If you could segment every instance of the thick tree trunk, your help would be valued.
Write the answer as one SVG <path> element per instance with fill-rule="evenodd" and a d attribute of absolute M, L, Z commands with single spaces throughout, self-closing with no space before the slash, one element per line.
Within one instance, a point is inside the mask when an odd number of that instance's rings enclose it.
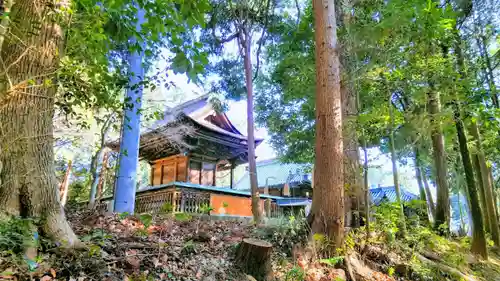
<path fill-rule="evenodd" d="M 55 88 L 45 81 L 53 80 L 53 73 L 57 70 L 64 32 L 52 17 L 62 12 L 69 2 L 57 2 L 55 8 L 33 0 L 21 0 L 16 2 L 12 9 L 11 18 L 19 26 L 10 30 L 14 36 L 6 37 L 1 53 L 3 64 L 11 67 L 7 70 L 3 70 L 0 79 L 0 141 L 1 149 L 0 160 L 2 166 L 0 193 L 0 212 L 7 214 L 41 218 L 43 233 L 70 247 L 79 242 L 67 221 L 62 207 L 60 203 L 54 166 L 53 141 L 53 123 Z"/>
<path fill-rule="evenodd" d="M 400 232 L 403 237 L 407 236 L 406 235 L 406 224 L 403 206 L 401 199 L 401 194 L 399 182 L 399 176 L 397 166 L 397 158 L 395 150 L 394 132 L 395 128 L 394 119 L 393 106 L 390 98 L 388 107 L 389 105 L 390 124 L 389 133 L 390 143 L 391 157 L 393 177 L 396 195 L 396 202 L 398 203 L 399 209 L 400 220 L 399 225 Z"/>
<path fill-rule="evenodd" d="M 476 142 L 476 148 L 477 152 L 476 157 L 478 163 L 479 169 L 477 174 L 478 176 L 478 182 L 481 177 L 482 190 L 485 196 L 484 207 L 483 212 L 487 213 L 487 219 L 484 224 L 489 225 L 489 231 L 496 246 L 500 247 L 500 237 L 498 219 L 495 208 L 494 194 L 491 179 L 489 175 L 489 171 L 487 166 L 486 159 L 484 154 L 482 145 L 482 141 L 479 130 L 476 123 L 472 121 L 471 128 L 472 135 Z"/>
<path fill-rule="evenodd" d="M 433 152 L 434 163 L 436 171 L 437 201 L 435 210 L 434 223 L 436 229 L 443 225 L 447 227 L 446 232 L 449 232 L 450 212 L 449 192 L 447 178 L 448 173 L 447 170 L 446 155 L 444 143 L 444 138 L 441 126 L 441 122 L 439 121 L 440 107 L 440 99 L 439 95 L 436 91 L 432 90 L 427 94 L 428 100 L 428 106 L 430 119 L 432 128 L 431 129 L 431 133 Z"/>
<path fill-rule="evenodd" d="M 313 6 L 315 18 L 316 64 L 316 107 L 315 172 L 314 176 L 315 188 L 313 195 L 313 204 L 311 212 L 312 226 L 312 232 L 326 235 L 332 243 L 329 250 L 333 253 L 334 249 L 343 246 L 344 236 L 344 191 L 343 168 L 339 163 L 343 163 L 342 116 L 339 68 L 339 61 L 336 29 L 335 6 L 334 2 L 326 0 L 313 0 Z"/>
<path fill-rule="evenodd" d="M 247 91 L 247 126 L 248 148 L 249 173 L 251 189 L 252 203 L 252 212 L 255 224 L 260 223 L 262 216 L 262 212 L 260 204 L 260 197 L 258 189 L 257 172 L 255 154 L 254 120 L 253 111 L 254 111 L 253 100 L 253 83 L 252 78 L 253 78 L 251 58 L 251 37 L 249 31 L 245 30 L 243 35 L 244 39 L 242 41 L 244 53 L 244 57 L 245 79 Z"/>
<path fill-rule="evenodd" d="M 237 251 L 235 261 L 240 266 L 243 272 L 250 275 L 259 281 L 269 281 L 273 280 L 271 262 L 272 244 L 266 241 L 249 238 L 245 238 L 240 244 Z"/>
<path fill-rule="evenodd" d="M 64 178 L 60 185 L 59 190 L 60 199 L 62 207 L 63 205 L 64 207 L 67 201 L 69 185 L 70 178 L 71 174 L 72 166 L 72 160 L 68 160 L 68 165 L 65 173 Z"/>

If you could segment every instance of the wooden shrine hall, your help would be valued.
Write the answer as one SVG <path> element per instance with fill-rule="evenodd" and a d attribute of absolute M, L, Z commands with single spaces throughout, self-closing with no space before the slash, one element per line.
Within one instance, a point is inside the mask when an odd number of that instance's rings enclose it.
<path fill-rule="evenodd" d="M 152 213 L 164 211 L 165 206 L 171 206 L 173 212 L 202 213 L 204 205 L 209 205 L 213 215 L 252 216 L 250 191 L 234 190 L 235 181 L 233 171 L 236 165 L 248 163 L 248 145 L 247 138 L 233 126 L 225 113 L 217 112 L 210 101 L 208 96 L 203 96 L 167 110 L 163 119 L 155 123 L 152 127 L 141 134 L 140 141 L 139 156 L 141 160 L 145 160 L 151 165 L 150 186 L 136 192 L 136 199 L 135 212 L 140 213 L 148 212 Z M 261 193 L 261 208 L 267 216 L 277 216 L 279 212 L 278 202 L 282 202 L 284 198 Z M 216 175 L 221 171 L 227 171 L 230 176 L 229 184 L 220 184 Z M 119 141 L 107 144 L 115 151 L 119 151 Z M 263 139 L 255 139 L 256 146 L 261 143 Z M 112 197 L 102 199 L 102 203 L 112 200 Z"/>

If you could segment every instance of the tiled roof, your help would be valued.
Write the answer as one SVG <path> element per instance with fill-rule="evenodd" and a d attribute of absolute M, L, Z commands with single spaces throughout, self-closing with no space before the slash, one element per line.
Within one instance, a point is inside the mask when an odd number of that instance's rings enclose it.
<path fill-rule="evenodd" d="M 293 187 L 302 182 L 307 181 L 311 181 L 311 174 L 305 172 L 307 165 L 305 164 L 283 163 L 276 159 L 266 160 L 257 162 L 257 177 L 259 187 L 264 187 L 266 183 L 267 178 L 269 186 L 283 186 L 286 182 L 288 177 L 290 176 L 290 187 Z M 234 189 L 239 190 L 250 190 L 249 174 L 247 170 L 244 176 L 236 183 Z"/>
<path fill-rule="evenodd" d="M 372 201 L 375 205 L 379 205 L 382 201 L 384 197 L 391 202 L 395 202 L 397 197 L 396 196 L 395 186 L 388 186 L 386 187 L 382 187 L 370 189 L 371 197 Z M 406 202 L 406 201 L 410 201 L 415 199 L 419 199 L 419 196 L 416 195 L 408 191 L 401 187 L 401 199 Z"/>

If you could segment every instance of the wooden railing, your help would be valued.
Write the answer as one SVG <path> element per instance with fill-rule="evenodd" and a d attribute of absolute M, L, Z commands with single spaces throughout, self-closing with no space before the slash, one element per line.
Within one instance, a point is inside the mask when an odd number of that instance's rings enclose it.
<path fill-rule="evenodd" d="M 207 192 L 195 192 L 184 189 L 169 189 L 165 190 L 137 195 L 135 209 L 136 213 L 166 213 L 170 212 L 177 213 L 203 213 L 207 209 L 203 210 L 203 206 L 210 206 L 210 194 Z"/>

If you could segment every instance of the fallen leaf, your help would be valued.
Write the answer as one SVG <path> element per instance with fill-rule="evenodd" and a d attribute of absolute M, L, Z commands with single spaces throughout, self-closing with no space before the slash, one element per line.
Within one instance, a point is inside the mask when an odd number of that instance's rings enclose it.
<path fill-rule="evenodd" d="M 56 271 L 52 268 L 50 268 L 50 272 L 53 278 L 54 277 L 55 279 L 56 275 Z"/>
<path fill-rule="evenodd" d="M 53 279 L 51 276 L 46 275 L 41 278 L 40 277 L 40 281 L 49 281 Z"/>

